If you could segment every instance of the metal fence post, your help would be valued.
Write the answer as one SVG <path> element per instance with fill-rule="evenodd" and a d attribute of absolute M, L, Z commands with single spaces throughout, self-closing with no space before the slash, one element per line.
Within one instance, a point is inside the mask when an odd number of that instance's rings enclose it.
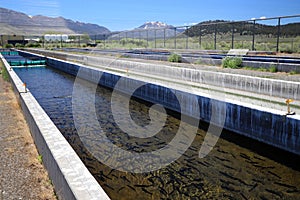
<path fill-rule="evenodd" d="M 128 41 L 127 40 L 128 35 L 126 34 L 128 34 L 126 30 L 125 35 L 125 43 L 124 44 L 126 45 Z"/>
<path fill-rule="evenodd" d="M 155 28 L 154 33 L 154 40 L 155 50 L 157 48 L 156 43 L 156 32 L 157 30 Z"/>
<path fill-rule="evenodd" d="M 234 24 L 232 24 L 232 43 L 231 48 L 234 49 Z"/>
<path fill-rule="evenodd" d="M 176 41 L 176 26 L 174 29 L 174 49 L 176 49 L 176 44 L 177 46 Z"/>
<path fill-rule="evenodd" d="M 253 31 L 252 45 L 252 49 L 254 52 L 255 48 L 255 30 L 256 20 L 253 20 L 253 29 L 252 33 Z"/>
<path fill-rule="evenodd" d="M 189 29 L 188 31 L 188 26 L 186 26 L 186 49 L 188 49 L 189 48 L 188 43 L 189 35 L 188 37 L 188 33 Z"/>
<path fill-rule="evenodd" d="M 137 46 L 142 46 L 141 39 L 141 31 L 138 31 L 139 37 L 139 45 Z"/>
<path fill-rule="evenodd" d="M 78 46 L 81 47 L 81 42 L 80 44 L 81 36 L 79 34 L 78 39 Z"/>
<path fill-rule="evenodd" d="M 166 46 L 166 29 L 164 27 L 164 49 Z"/>
<path fill-rule="evenodd" d="M 216 46 L 217 40 L 217 24 L 215 24 L 215 28 L 214 39 L 214 48 L 216 51 L 217 48 L 217 44 Z"/>
<path fill-rule="evenodd" d="M 104 49 L 106 49 L 106 34 L 104 34 Z"/>
<path fill-rule="evenodd" d="M 280 35 L 281 29 L 280 30 L 281 26 L 281 19 L 279 16 L 278 21 L 278 28 L 277 37 L 276 52 L 279 52 L 279 47 L 280 37 L 281 33 Z"/>
<path fill-rule="evenodd" d="M 137 32 L 133 31 L 132 34 L 132 39 L 134 43 L 135 37 L 135 33 Z"/>
<path fill-rule="evenodd" d="M 200 31 L 199 38 L 199 46 L 201 50 L 202 47 L 202 31 L 201 26 L 199 26 L 200 28 L 199 33 Z"/>
<path fill-rule="evenodd" d="M 147 49 L 149 46 L 149 41 L 148 28 L 146 32 L 147 44 Z"/>

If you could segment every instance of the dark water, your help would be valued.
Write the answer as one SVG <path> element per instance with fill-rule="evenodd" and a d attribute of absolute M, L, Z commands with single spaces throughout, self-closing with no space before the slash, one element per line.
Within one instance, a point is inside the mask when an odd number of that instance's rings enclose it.
<path fill-rule="evenodd" d="M 22 80 L 26 82 L 29 89 L 78 154 L 93 175 L 112 199 L 300 199 L 300 186 L 299 157 L 275 149 L 229 132 L 223 131 L 222 136 L 213 150 L 207 157 L 200 159 L 198 153 L 206 133 L 203 129 L 198 129 L 196 137 L 189 149 L 179 159 L 168 166 L 157 171 L 139 174 L 122 172 L 106 166 L 94 157 L 90 152 L 97 148 L 92 144 L 87 148 L 83 144 L 74 126 L 72 111 L 72 93 L 74 77 L 50 68 L 32 68 L 28 69 L 15 69 Z M 130 137 L 119 129 L 113 119 L 111 111 L 111 91 L 102 87 L 97 87 L 95 107 L 99 123 L 109 139 L 119 146 L 126 150 L 136 152 L 151 151 L 164 146 L 172 139 L 178 130 L 180 120 L 172 115 L 168 115 L 165 125 L 161 132 L 150 139 L 143 140 Z M 130 104 L 131 116 L 136 123 L 142 125 L 149 123 L 149 108 L 151 104 L 131 99 Z M 89 83 L 81 82 L 85 89 L 82 95 L 83 99 L 86 93 L 93 92 Z M 116 104 L 122 107 L 122 95 Z M 97 141 L 97 135 L 94 135 L 93 141 Z M 205 130 L 205 124 L 202 125 Z"/>

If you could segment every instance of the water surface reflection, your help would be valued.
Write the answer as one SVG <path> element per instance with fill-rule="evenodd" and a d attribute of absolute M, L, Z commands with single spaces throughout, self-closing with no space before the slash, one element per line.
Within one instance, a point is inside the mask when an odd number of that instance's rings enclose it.
<path fill-rule="evenodd" d="M 38 68 L 26 69 L 15 69 L 22 80 L 26 82 L 29 89 L 72 146 L 94 176 L 112 199 L 297 199 L 300 195 L 300 174 L 298 165 L 299 157 L 284 153 L 249 139 L 224 131 L 213 151 L 205 158 L 199 159 L 198 154 L 205 135 L 205 130 L 198 129 L 196 137 L 190 148 L 176 161 L 164 168 L 153 172 L 138 174 L 121 172 L 105 166 L 90 153 L 98 148 L 96 127 L 89 127 L 89 131 L 96 132 L 90 135 L 94 142 L 84 146 L 75 129 L 72 114 L 72 90 L 74 82 L 74 77 L 50 68 Z M 111 92 L 108 88 L 98 87 L 97 89 L 95 106 L 99 123 L 108 137 L 116 145 L 126 150 L 134 152 L 143 152 L 152 151 L 165 146 L 174 136 L 177 132 L 180 120 L 172 115 L 168 115 L 166 123 L 161 132 L 150 139 L 143 139 L 130 137 L 119 129 L 112 116 L 110 102 Z M 148 112 L 151 104 L 131 99 L 130 110 L 133 120 L 140 125 L 147 125 L 150 119 Z M 87 92 L 93 92 L 90 83 L 82 82 L 84 88 L 83 99 Z M 118 106 L 122 106 L 122 94 L 116 103 Z M 272 156 L 273 152 L 279 156 Z M 287 162 L 282 163 L 286 158 Z"/>

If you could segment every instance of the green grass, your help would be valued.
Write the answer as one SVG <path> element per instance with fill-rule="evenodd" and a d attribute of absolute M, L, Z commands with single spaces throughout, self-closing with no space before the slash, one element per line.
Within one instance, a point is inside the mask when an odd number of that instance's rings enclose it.
<path fill-rule="evenodd" d="M 226 57 L 222 59 L 222 67 L 225 68 L 230 68 L 234 69 L 241 68 L 242 66 L 242 58 L 238 57 Z"/>
<path fill-rule="evenodd" d="M 289 73 L 290 75 L 294 75 L 299 74 L 299 72 L 292 70 L 294 71 L 290 71 Z"/>
<path fill-rule="evenodd" d="M 38 162 L 42 164 L 43 163 L 43 159 L 42 155 L 38 155 L 37 160 L 38 158 Z"/>
<path fill-rule="evenodd" d="M 179 55 L 174 53 L 172 54 L 168 57 L 168 61 L 171 62 L 181 63 L 182 61 L 182 57 Z"/>
<path fill-rule="evenodd" d="M 266 68 L 258 67 L 260 68 L 246 66 L 244 67 L 243 68 L 243 69 L 248 70 L 259 71 L 263 72 L 267 72 L 268 71 Z"/>
<path fill-rule="evenodd" d="M 278 70 L 276 66 L 271 66 L 268 70 L 273 73 L 279 72 L 278 71 Z"/>
<path fill-rule="evenodd" d="M 7 71 L 2 62 L 0 62 L 0 72 L 2 76 L 2 77 L 5 81 L 9 81 L 9 76 Z"/>
<path fill-rule="evenodd" d="M 253 67 L 246 66 L 242 67 L 242 69 L 249 70 L 258 71 L 265 72 L 269 72 L 274 73 L 278 72 L 278 70 L 276 66 L 271 66 L 270 68 L 258 67 L 260 68 Z"/>

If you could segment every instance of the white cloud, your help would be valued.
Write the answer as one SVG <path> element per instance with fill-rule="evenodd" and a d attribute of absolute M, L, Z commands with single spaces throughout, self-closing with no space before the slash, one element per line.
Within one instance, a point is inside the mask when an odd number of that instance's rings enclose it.
<path fill-rule="evenodd" d="M 198 24 L 200 22 L 192 22 L 188 23 L 184 23 L 184 26 L 193 26 Z"/>
<path fill-rule="evenodd" d="M 59 1 L 55 0 L 38 0 L 40 1 L 32 0 L 21 0 L 21 2 L 20 4 L 24 7 L 31 13 L 29 14 L 39 14 L 48 16 L 52 17 L 59 16 L 60 14 L 60 6 Z"/>

